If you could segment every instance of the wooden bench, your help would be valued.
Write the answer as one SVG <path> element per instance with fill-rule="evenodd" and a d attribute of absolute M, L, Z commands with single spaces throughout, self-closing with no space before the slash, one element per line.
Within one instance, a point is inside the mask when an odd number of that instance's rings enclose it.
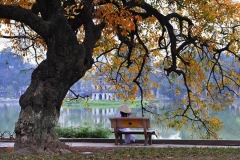
<path fill-rule="evenodd" d="M 144 145 L 147 145 L 147 141 L 150 146 L 152 143 L 152 136 L 153 134 L 156 135 L 154 131 L 147 130 L 150 128 L 150 121 L 148 118 L 134 117 L 133 118 L 127 117 L 119 117 L 117 118 L 109 118 L 111 122 L 111 127 L 114 128 L 115 140 L 115 145 L 118 145 L 118 139 L 120 136 L 120 144 L 122 144 L 122 134 L 143 134 L 145 138 Z M 121 128 L 143 128 L 143 130 L 132 130 L 124 132 L 117 130 Z"/>

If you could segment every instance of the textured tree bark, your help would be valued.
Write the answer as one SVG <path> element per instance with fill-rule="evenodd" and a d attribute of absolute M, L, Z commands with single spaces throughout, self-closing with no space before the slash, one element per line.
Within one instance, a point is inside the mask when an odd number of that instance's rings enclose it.
<path fill-rule="evenodd" d="M 23 23 L 28 26 L 44 39 L 47 45 L 46 59 L 33 71 L 30 85 L 26 91 L 20 98 L 19 102 L 21 107 L 19 118 L 15 126 L 16 139 L 14 149 L 15 153 L 53 153 L 58 151 L 65 146 L 60 143 L 60 142 L 56 134 L 55 127 L 57 124 L 59 119 L 61 106 L 63 100 L 70 87 L 81 78 L 83 77 L 87 70 L 91 68 L 93 63 L 92 55 L 92 51 L 96 42 L 100 38 L 101 32 L 104 26 L 104 23 L 95 25 L 92 18 L 93 0 L 81 0 L 84 5 L 79 16 L 75 18 L 77 23 L 69 23 L 61 4 L 61 0 L 36 0 L 36 3 L 33 5 L 32 10 L 26 9 L 13 5 L 6 5 L 0 4 L 0 18 L 12 19 Z M 83 35 L 84 40 L 82 44 L 79 44 L 76 34 L 77 28 L 81 26 L 84 26 L 85 33 Z"/>
<path fill-rule="evenodd" d="M 87 47 L 79 44 L 75 35 L 63 16 L 55 16 L 50 27 L 53 30 L 50 30 L 51 36 L 50 34 L 46 40 L 48 48 L 47 57 L 34 71 L 31 78 L 31 83 L 25 93 L 21 96 L 20 101 L 21 110 L 18 122 L 17 122 L 15 127 L 16 139 L 14 149 L 16 153 L 51 153 L 59 151 L 63 146 L 56 135 L 55 126 L 57 125 L 60 114 L 60 110 L 62 102 L 68 90 L 75 82 L 79 80 L 92 65 L 92 59 L 86 58 L 85 51 Z"/>

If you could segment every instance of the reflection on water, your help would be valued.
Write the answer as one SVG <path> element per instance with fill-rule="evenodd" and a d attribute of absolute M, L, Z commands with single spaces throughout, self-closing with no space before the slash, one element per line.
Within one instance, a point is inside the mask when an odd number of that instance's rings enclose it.
<path fill-rule="evenodd" d="M 77 108 L 61 108 L 61 115 L 59 121 L 60 126 L 65 127 L 75 127 L 84 125 L 86 123 L 94 124 L 99 123 L 103 125 L 103 127 L 110 128 L 110 124 L 109 117 L 113 117 L 117 114 L 118 110 L 117 108 L 101 109 Z M 223 122 L 223 130 L 218 134 L 224 139 L 235 139 L 240 140 L 240 108 L 237 107 L 236 102 L 233 106 L 229 107 L 226 111 L 222 112 L 215 113 L 216 116 L 220 117 Z M 14 126 L 19 116 L 20 108 L 17 102 L 2 102 L 0 105 L 0 131 L 2 132 L 7 130 L 12 133 L 14 130 Z M 153 129 L 154 129 L 161 134 L 158 138 L 171 139 L 191 139 L 191 133 L 185 129 L 178 131 L 171 129 L 166 130 L 164 126 L 160 127 L 152 124 Z M 134 109 L 133 116 L 141 116 L 141 109 Z"/>
<path fill-rule="evenodd" d="M 20 108 L 17 102 L 8 102 L 6 103 L 0 103 L 0 130 L 1 132 L 8 131 L 11 133 L 13 133 L 15 125 L 15 123 L 18 119 L 20 110 Z"/>
<path fill-rule="evenodd" d="M 113 117 L 116 115 L 117 111 L 117 109 L 116 108 L 104 109 L 97 109 L 79 108 L 62 108 L 61 111 L 61 115 L 59 119 L 59 122 L 60 126 L 67 127 L 71 126 L 74 127 L 80 126 L 84 125 L 84 123 L 100 123 L 104 126 L 102 127 L 110 127 L 110 124 L 109 117 Z"/>

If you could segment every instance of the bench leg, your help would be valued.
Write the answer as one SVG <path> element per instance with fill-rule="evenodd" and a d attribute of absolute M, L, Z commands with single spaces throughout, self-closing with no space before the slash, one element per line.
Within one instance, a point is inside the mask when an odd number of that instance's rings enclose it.
<path fill-rule="evenodd" d="M 121 133 L 120 136 L 120 144 L 123 144 L 122 135 Z"/>
<path fill-rule="evenodd" d="M 118 137 L 119 135 L 115 133 L 115 145 L 118 145 Z"/>
<path fill-rule="evenodd" d="M 152 134 L 149 134 L 149 145 L 152 145 Z"/>
<path fill-rule="evenodd" d="M 149 136 L 145 135 L 145 139 L 144 144 L 146 146 L 148 141 L 148 137 Z"/>

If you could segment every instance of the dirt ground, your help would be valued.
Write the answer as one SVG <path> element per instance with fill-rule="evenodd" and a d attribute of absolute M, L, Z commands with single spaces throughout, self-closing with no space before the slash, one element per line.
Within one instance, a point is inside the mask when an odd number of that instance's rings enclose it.
<path fill-rule="evenodd" d="M 110 148 L 106 147 L 101 148 L 97 147 L 71 147 L 70 150 L 74 153 L 79 153 L 88 152 L 99 153 L 104 152 L 104 153 L 113 151 L 119 149 L 114 147 L 115 148 L 108 147 Z"/>
<path fill-rule="evenodd" d="M 104 152 L 104 153 L 113 151 L 119 149 L 116 147 L 112 148 L 110 147 L 105 147 L 101 148 L 97 147 L 70 147 L 69 150 L 73 153 L 81 153 L 81 154 L 85 152 L 89 152 L 98 153 Z M 7 147 L 0 147 L 0 154 L 9 154 L 13 153 L 13 148 Z"/>

